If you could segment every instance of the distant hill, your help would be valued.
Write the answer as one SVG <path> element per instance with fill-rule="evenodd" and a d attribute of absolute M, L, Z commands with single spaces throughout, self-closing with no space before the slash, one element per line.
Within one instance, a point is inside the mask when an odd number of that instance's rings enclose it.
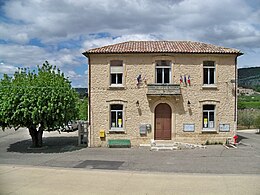
<path fill-rule="evenodd" d="M 248 68 L 242 68 L 238 69 L 238 86 L 241 87 L 250 88 L 255 90 L 259 92 L 260 92 L 260 67 L 252 67 Z"/>
<path fill-rule="evenodd" d="M 88 89 L 86 88 L 74 88 L 77 93 L 78 93 L 80 98 L 88 97 Z"/>

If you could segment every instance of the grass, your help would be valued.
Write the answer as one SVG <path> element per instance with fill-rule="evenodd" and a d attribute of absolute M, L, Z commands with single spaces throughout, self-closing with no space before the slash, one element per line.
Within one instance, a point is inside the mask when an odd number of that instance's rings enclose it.
<path fill-rule="evenodd" d="M 238 109 L 260 109 L 260 95 L 258 94 L 253 94 L 255 95 L 247 96 L 243 95 L 238 97 Z"/>
<path fill-rule="evenodd" d="M 260 101 L 258 102 L 253 101 L 251 102 L 238 102 L 238 109 L 252 109 L 250 108 L 255 109 L 260 109 Z"/>

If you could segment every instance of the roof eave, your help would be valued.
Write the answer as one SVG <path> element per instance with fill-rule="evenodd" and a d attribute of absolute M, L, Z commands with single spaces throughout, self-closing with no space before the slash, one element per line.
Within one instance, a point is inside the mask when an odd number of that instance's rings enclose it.
<path fill-rule="evenodd" d="M 155 51 L 157 52 L 89 52 L 87 51 L 82 53 L 82 54 L 87 57 L 90 55 L 88 54 L 145 54 L 158 53 L 156 54 L 160 53 L 164 53 L 179 54 L 222 54 L 220 55 L 225 54 L 233 54 L 239 56 L 243 55 L 243 53 L 239 51 L 240 52 L 229 52 L 231 53 L 225 52 L 166 52 L 168 51 L 162 52 L 164 51 L 159 52 Z"/>
<path fill-rule="evenodd" d="M 245 54 L 244 53 L 239 51 L 237 55 L 237 56 L 241 56 Z"/>
<path fill-rule="evenodd" d="M 89 58 L 89 53 L 86 51 L 82 53 L 85 57 Z"/>

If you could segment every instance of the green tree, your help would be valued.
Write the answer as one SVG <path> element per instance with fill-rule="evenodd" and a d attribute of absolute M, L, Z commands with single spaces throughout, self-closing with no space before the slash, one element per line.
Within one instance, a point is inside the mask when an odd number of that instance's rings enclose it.
<path fill-rule="evenodd" d="M 31 136 L 33 147 L 42 147 L 42 140 L 43 130 L 53 130 L 68 123 L 71 119 L 76 119 L 78 114 L 77 104 L 76 106 L 77 98 L 77 94 L 72 88 L 70 82 L 64 76 L 57 67 L 50 65 L 47 61 L 40 67 L 39 65 L 37 73 L 28 69 L 19 69 L 19 71 L 15 73 L 13 78 L 9 78 L 6 74 L 0 82 L 0 124 L 3 130 L 7 127 L 14 127 L 16 130 L 20 127 L 27 127 Z"/>
<path fill-rule="evenodd" d="M 239 111 L 238 116 L 238 121 L 239 125 L 241 125 L 247 127 L 249 130 L 251 126 L 254 125 L 255 118 L 253 112 L 250 110 L 241 110 L 243 111 Z"/>
<path fill-rule="evenodd" d="M 79 115 L 78 119 L 83 120 L 87 120 L 88 118 L 88 98 L 86 97 L 82 99 L 79 99 L 78 101 Z"/>

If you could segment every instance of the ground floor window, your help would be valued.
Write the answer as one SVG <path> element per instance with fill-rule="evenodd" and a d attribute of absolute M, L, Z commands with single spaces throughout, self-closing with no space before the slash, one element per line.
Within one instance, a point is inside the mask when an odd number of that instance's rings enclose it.
<path fill-rule="evenodd" d="M 118 104 L 114 104 L 110 106 L 110 129 L 113 130 L 122 129 L 123 127 L 123 105 Z"/>
<path fill-rule="evenodd" d="M 215 105 L 203 105 L 203 129 L 214 129 L 215 127 Z"/>

